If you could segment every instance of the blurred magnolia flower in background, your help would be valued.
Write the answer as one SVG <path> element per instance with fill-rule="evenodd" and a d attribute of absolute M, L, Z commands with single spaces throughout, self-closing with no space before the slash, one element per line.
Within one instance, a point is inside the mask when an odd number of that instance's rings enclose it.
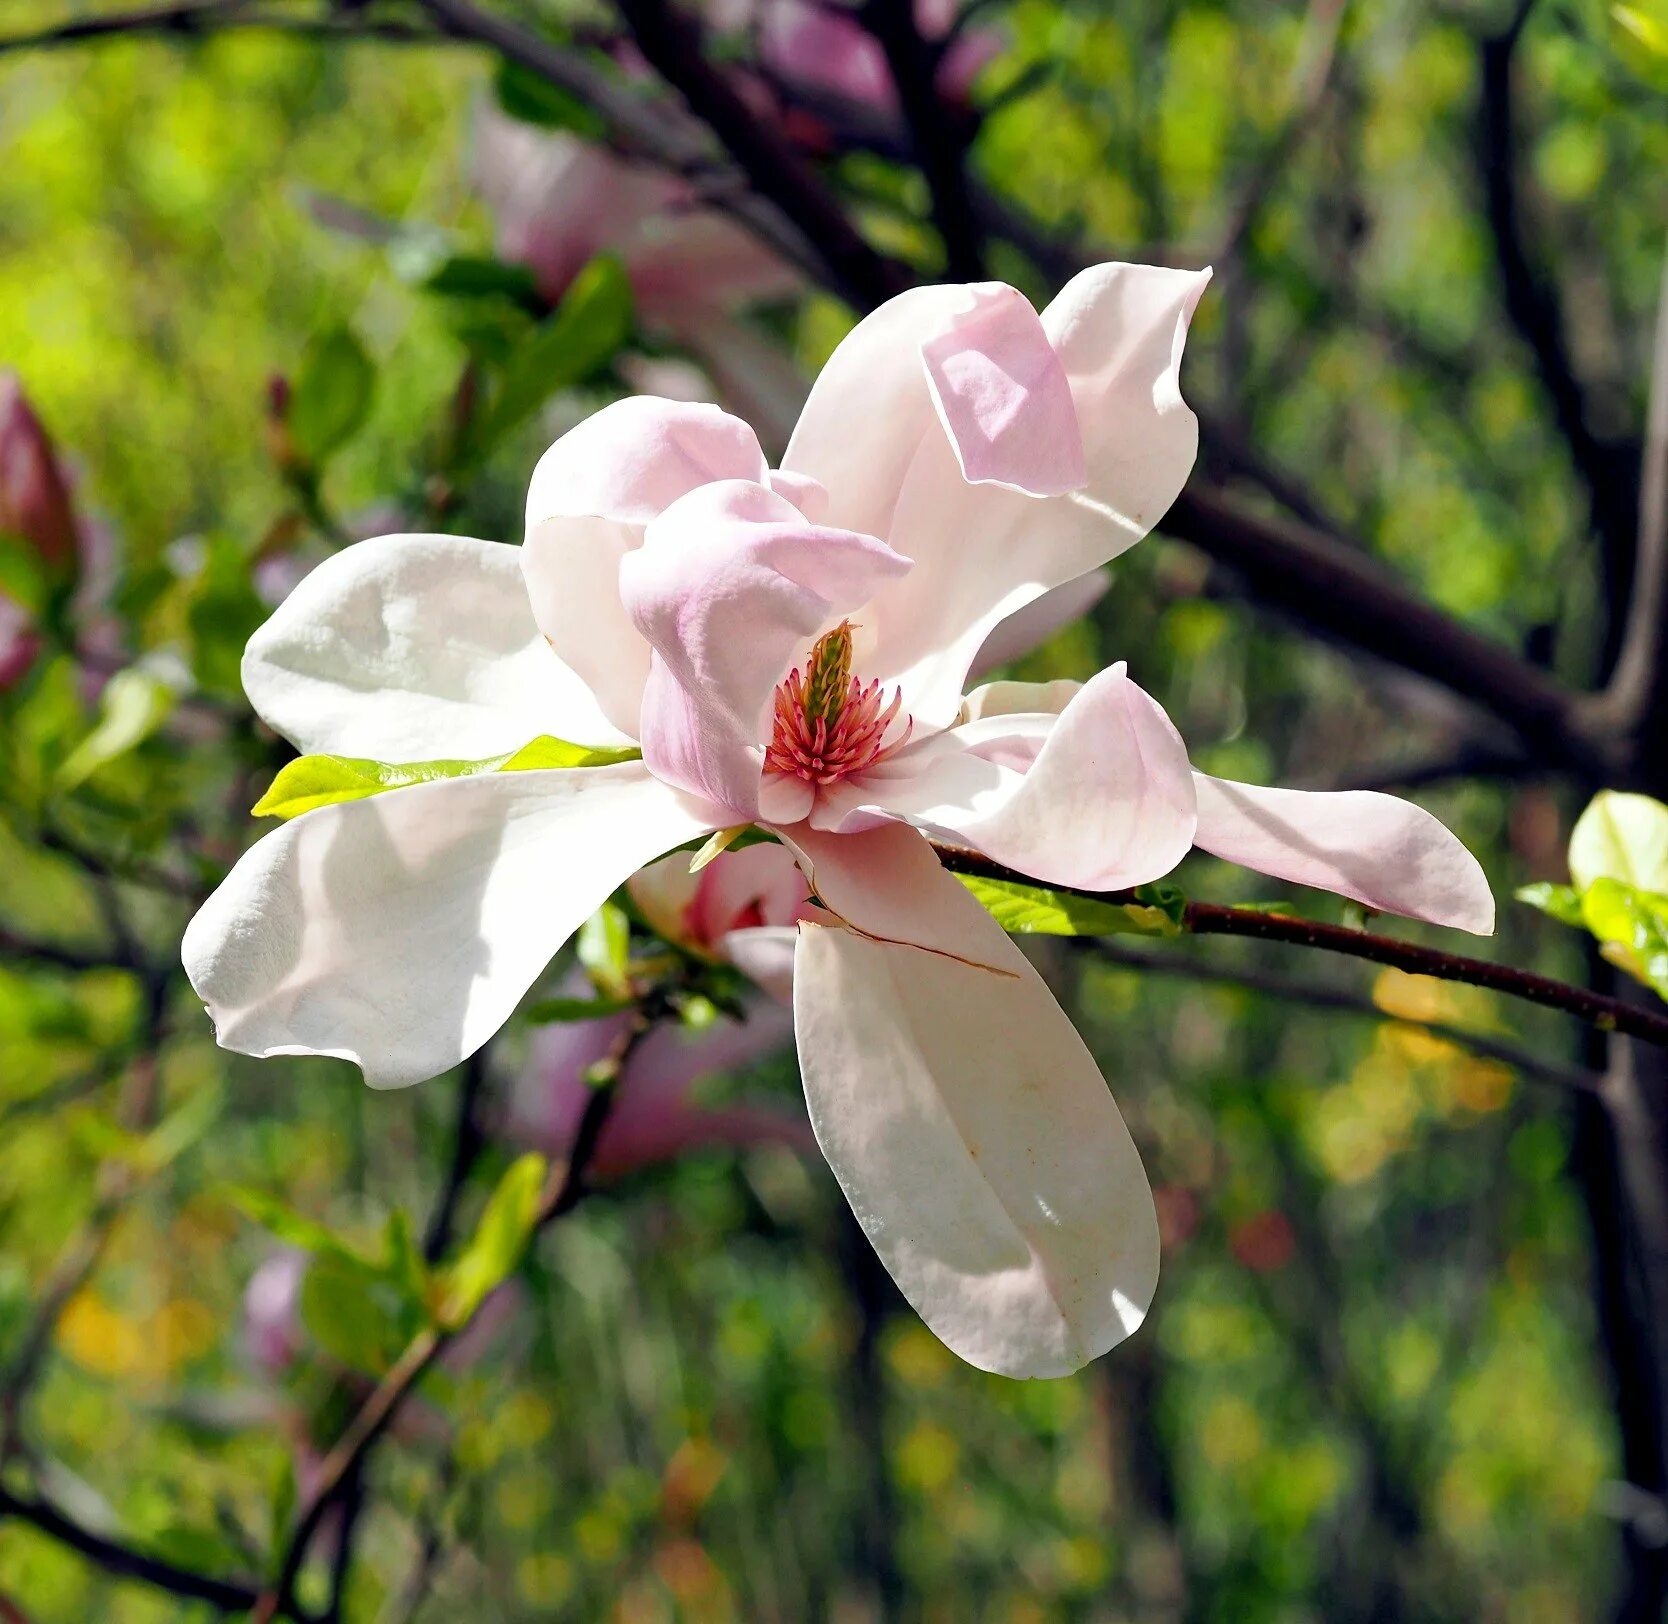
<path fill-rule="evenodd" d="M 1133 1332 L 1157 1285 L 1159 1230 L 1140 1160 L 1098 1066 L 1032 966 L 922 837 L 943 837 L 1043 883 L 1106 891 L 1160 879 L 1192 848 L 1434 922 L 1490 930 L 1493 899 L 1471 854 L 1422 809 L 1384 795 L 1269 791 L 1197 775 L 1170 720 L 1118 663 L 1084 684 L 996 684 L 965 693 L 968 672 L 998 626 L 1139 542 L 1181 490 L 1198 438 L 1178 380 L 1187 327 L 1209 274 L 1111 263 L 1080 273 L 1042 313 L 1002 283 L 921 287 L 884 304 L 849 333 L 818 378 L 778 469 L 745 424 L 713 408 L 637 396 L 604 409 L 556 442 L 533 473 L 523 549 L 453 536 L 391 536 L 353 546 L 316 569 L 249 643 L 242 675 L 255 710 L 301 749 L 396 761 L 490 758 L 547 735 L 617 751 L 610 765 L 457 775 L 306 811 L 249 850 L 187 929 L 183 959 L 225 1045 L 253 1055 L 323 1053 L 356 1060 L 375 1086 L 410 1084 L 452 1066 L 491 1037 L 581 922 L 645 865 L 708 833 L 756 823 L 780 837 L 821 906 L 798 919 L 792 991 L 800 1068 L 817 1141 L 880 1257 L 928 1326 L 969 1363 L 1016 1377 L 1066 1374 Z M 734 955 L 737 916 L 721 908 L 705 939 Z M 672 923 L 687 932 L 703 903 L 697 886 Z M 742 929 L 780 928 L 760 903 Z"/>
<path fill-rule="evenodd" d="M 627 882 L 633 900 L 661 936 L 700 956 L 742 967 L 769 995 L 746 998 L 744 1020 L 719 1019 L 702 1028 L 660 1024 L 635 1046 L 617 1082 L 617 1097 L 596 1145 L 592 1165 L 600 1175 L 615 1175 L 704 1147 L 780 1143 L 808 1153 L 815 1145 L 804 1117 L 777 1102 L 747 1102 L 708 1108 L 695 1097 L 703 1079 L 741 1071 L 792 1041 L 792 1021 L 787 1011 L 796 928 L 809 893 L 792 855 L 779 845 L 760 845 L 723 854 L 693 875 L 687 856 L 675 854 L 651 865 Z M 553 1024 L 539 1029 L 511 1097 L 508 1126 L 511 1135 L 551 1155 L 568 1150 L 591 1092 L 585 1073 L 614 1050 L 630 1024 L 629 1012 L 594 1020 Z M 587 993 L 586 977 L 576 968 L 561 990 L 577 997 Z"/>
<path fill-rule="evenodd" d="M 568 133 L 541 130 L 484 105 L 476 125 L 474 170 L 477 186 L 496 219 L 498 255 L 533 272 L 540 293 L 554 304 L 584 265 L 601 252 L 619 255 L 632 287 L 639 321 L 650 334 L 675 342 L 695 357 L 722 397 L 737 409 L 768 422 L 791 422 L 805 391 L 805 381 L 777 342 L 738 317 L 747 304 L 794 294 L 802 286 L 797 272 L 762 246 L 750 232 L 701 199 L 693 185 Z"/>
<path fill-rule="evenodd" d="M 45 602 L 25 603 L 15 593 L 45 597 L 83 584 L 103 590 L 108 584 L 108 538 L 94 525 L 77 514 L 72 499 L 70 479 L 14 372 L 0 371 L 0 547 L 16 550 L 8 568 L 20 572 L 10 578 L 0 572 L 0 689 L 15 683 L 30 669 L 42 645 L 38 614 Z"/>

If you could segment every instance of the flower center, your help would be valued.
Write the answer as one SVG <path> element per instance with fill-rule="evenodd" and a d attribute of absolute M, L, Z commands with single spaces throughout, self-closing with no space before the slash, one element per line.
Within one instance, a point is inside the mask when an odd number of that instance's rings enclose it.
<path fill-rule="evenodd" d="M 793 777 L 815 785 L 828 785 L 871 768 L 890 758 L 907 742 L 913 724 L 906 718 L 902 735 L 888 744 L 885 738 L 901 707 L 902 693 L 894 693 L 888 705 L 877 681 L 865 684 L 851 673 L 852 625 L 845 621 L 817 641 L 803 667 L 796 667 L 775 690 L 772 737 L 765 755 L 765 770 Z"/>

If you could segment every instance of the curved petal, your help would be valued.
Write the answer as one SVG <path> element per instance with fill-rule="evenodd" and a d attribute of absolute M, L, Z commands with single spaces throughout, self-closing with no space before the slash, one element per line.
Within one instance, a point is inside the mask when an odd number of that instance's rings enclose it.
<path fill-rule="evenodd" d="M 912 574 L 883 593 L 872 609 L 877 628 L 875 676 L 902 684 L 907 708 L 921 721 L 943 726 L 954 714 L 972 658 L 996 624 L 1051 588 L 1101 566 L 1141 539 L 1163 515 L 1184 484 L 1197 450 L 1197 422 L 1180 396 L 1179 369 L 1188 323 L 1210 274 L 1132 265 L 1102 265 L 1075 276 L 1040 318 L 1066 373 L 1087 462 L 1088 485 L 1043 502 L 994 485 L 968 485 L 944 436 L 922 436 L 882 536 L 917 562 Z"/>
<path fill-rule="evenodd" d="M 1057 718 L 1043 714 L 991 714 L 934 737 L 852 788 L 867 806 L 942 833 L 1043 882 L 1106 890 L 1150 882 L 1173 870 L 1194 843 L 1194 787 L 1184 744 L 1160 706 L 1128 678 L 1122 661 L 1078 689 Z"/>
<path fill-rule="evenodd" d="M 1023 294 L 1003 283 L 972 284 L 965 291 L 971 307 L 920 347 L 930 393 L 964 479 L 971 484 L 991 483 L 1038 497 L 1059 496 L 1087 483 L 1082 440 L 1066 374 L 1033 307 Z"/>
<path fill-rule="evenodd" d="M 974 680 L 997 667 L 1021 658 L 1066 626 L 1086 616 L 1110 588 L 1110 578 L 1106 572 L 1098 568 L 1048 591 L 997 623 L 978 650 L 967 676 Z"/>
<path fill-rule="evenodd" d="M 1494 900 L 1477 859 L 1434 816 L 1414 804 L 1381 793 L 1364 791 L 1321 793 L 1255 787 L 1194 774 L 1198 799 L 1197 845 L 1218 857 L 1295 883 L 1333 891 L 1372 908 L 1488 936 L 1494 929 Z"/>
<path fill-rule="evenodd" d="M 555 653 L 583 678 L 616 728 L 634 738 L 651 655 L 619 600 L 620 560 L 641 543 L 643 526 L 684 494 L 711 480 L 767 478 L 766 462 L 750 427 L 715 406 L 640 396 L 612 403 L 557 440 L 540 459 L 529 486 L 522 563 L 535 617 Z"/>
<path fill-rule="evenodd" d="M 1130 1335 L 1141 1323 L 1156 1287 L 1160 1245 L 1152 1197 L 1136 1149 L 1091 1055 L 1032 967 L 916 834 L 894 827 L 856 836 L 810 837 L 805 848 L 820 896 L 848 922 L 803 923 L 795 968 L 795 1018 L 801 1067 L 814 1131 L 856 1215 L 884 1264 L 927 1324 L 958 1356 L 983 1369 L 1018 1378 L 1067 1375 Z"/>
<path fill-rule="evenodd" d="M 749 820 L 756 812 L 769 705 L 775 687 L 809 639 L 871 596 L 877 581 L 906 571 L 910 564 L 871 536 L 811 525 L 791 502 L 762 485 L 731 481 L 705 485 L 676 503 L 646 528 L 643 545 L 621 563 L 621 591 L 633 623 L 655 652 L 641 718 L 645 757 L 659 776 L 737 814 L 731 821 Z"/>
<path fill-rule="evenodd" d="M 517 747 L 544 733 L 588 744 L 621 743 L 583 683 L 552 654 L 533 621 L 520 571 L 519 548 L 451 535 L 389 535 L 360 541 L 327 559 L 306 575 L 250 640 L 241 666 L 245 689 L 259 716 L 304 752 L 331 752 L 394 761 L 484 757 Z"/>
<path fill-rule="evenodd" d="M 719 945 L 723 956 L 771 997 L 783 1003 L 791 1001 L 793 963 L 797 940 L 797 929 L 791 925 L 741 928 L 727 933 Z"/>
<path fill-rule="evenodd" d="M 435 782 L 309 812 L 265 837 L 246 853 L 190 923 L 181 950 L 188 977 L 213 1016 L 220 1045 L 254 1056 L 319 1053 L 354 1060 L 374 1087 L 400 1086 L 434 1076 L 473 1052 L 497 1030 L 554 953 L 629 873 L 708 827 L 635 762 L 613 767 L 474 776 Z"/>

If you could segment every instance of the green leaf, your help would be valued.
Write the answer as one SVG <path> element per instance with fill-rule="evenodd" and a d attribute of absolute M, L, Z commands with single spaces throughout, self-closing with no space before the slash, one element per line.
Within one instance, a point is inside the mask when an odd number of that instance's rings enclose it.
<path fill-rule="evenodd" d="M 1601 878 L 1610 878 L 1643 891 L 1668 892 L 1668 806 L 1646 795 L 1604 791 L 1595 796 L 1577 822 L 1571 837 L 1568 856 L 1571 877 L 1577 890 L 1584 892 Z"/>
<path fill-rule="evenodd" d="M 320 1348 L 343 1365 L 379 1376 L 390 1367 L 422 1324 L 424 1319 L 387 1275 L 363 1261 L 336 1251 L 316 1257 L 304 1275 L 300 1295 L 301 1320 Z"/>
<path fill-rule="evenodd" d="M 1655 990 L 1660 998 L 1668 999 L 1668 896 L 1640 890 L 1615 879 L 1599 879 L 1582 894 L 1581 905 L 1584 924 L 1601 944 L 1605 958 Z"/>
<path fill-rule="evenodd" d="M 326 331 L 310 345 L 292 389 L 286 422 L 297 450 L 312 465 L 324 461 L 357 431 L 369 413 L 375 378 L 373 365 L 354 334 L 343 326 Z"/>
<path fill-rule="evenodd" d="M 612 903 L 605 903 L 598 911 L 587 919 L 578 932 L 576 942 L 577 957 L 597 987 L 612 1000 L 631 1003 L 631 986 L 629 972 L 630 925 L 626 911 Z"/>
<path fill-rule="evenodd" d="M 606 132 L 604 124 L 595 111 L 577 97 L 521 64 L 505 59 L 500 62 L 494 85 L 497 101 L 504 111 L 520 121 L 548 128 L 571 130 L 593 140 L 600 139 Z"/>
<path fill-rule="evenodd" d="M 46 609 L 50 596 L 47 574 L 39 549 L 26 539 L 7 533 L 0 533 L 0 596 L 8 599 L 38 618 Z"/>
<path fill-rule="evenodd" d="M 511 358 L 503 374 L 492 407 L 482 415 L 465 460 L 477 461 L 539 408 L 552 394 L 586 381 L 611 362 L 632 332 L 632 297 L 625 271 L 617 259 L 601 255 L 581 269 L 555 311 Z"/>
<path fill-rule="evenodd" d="M 580 1022 L 604 1018 L 630 1010 L 636 1001 L 631 998 L 585 998 L 551 997 L 535 1001 L 526 1012 L 526 1018 L 530 1024 L 550 1024 Z"/>
<path fill-rule="evenodd" d="M 94 727 L 61 764 L 55 777 L 60 790 L 76 789 L 101 768 L 134 749 L 157 730 L 176 705 L 177 697 L 174 687 L 151 672 L 134 665 L 116 673 L 106 684 L 100 699 L 99 715 Z"/>
<path fill-rule="evenodd" d="M 1185 898 L 1177 887 L 1162 884 L 1138 889 L 1139 903 L 1128 904 L 1092 899 L 1046 887 L 968 875 L 957 876 L 983 906 L 1010 933 L 1072 936 L 1126 934 L 1163 937 L 1180 935 Z"/>
<path fill-rule="evenodd" d="M 324 1225 L 296 1211 L 278 1198 L 254 1188 L 232 1187 L 225 1192 L 231 1203 L 247 1217 L 285 1244 L 300 1250 L 319 1255 L 336 1255 L 358 1263 L 367 1262 L 352 1247 Z"/>
<path fill-rule="evenodd" d="M 688 868 L 691 874 L 698 873 L 737 842 L 752 826 L 745 823 L 717 830 L 709 837 L 692 858 Z"/>
<path fill-rule="evenodd" d="M 1519 888 L 1514 894 L 1516 899 L 1549 915 L 1564 924 L 1579 928 L 1585 926 L 1580 895 L 1573 887 L 1547 882 L 1539 882 Z"/>
<path fill-rule="evenodd" d="M 502 1177 L 484 1209 L 476 1231 L 460 1255 L 445 1272 L 438 1313 L 440 1324 L 453 1331 L 466 1324 L 486 1297 L 512 1274 L 520 1263 L 536 1224 L 540 1194 L 547 1169 L 544 1157 L 528 1154 L 515 1161 Z"/>
<path fill-rule="evenodd" d="M 1668 59 L 1668 18 L 1654 15 L 1640 7 L 1616 3 L 1610 12 L 1615 23 L 1629 37 L 1653 56 Z"/>
<path fill-rule="evenodd" d="M 408 763 L 384 763 L 369 759 L 327 755 L 306 755 L 286 764 L 252 810 L 252 815 L 289 819 L 321 806 L 368 797 L 385 791 L 443 779 L 487 773 L 607 766 L 639 757 L 636 749 L 590 748 L 545 735 L 515 751 L 479 760 L 438 760 Z"/>
<path fill-rule="evenodd" d="M 535 314 L 542 314 L 545 307 L 536 279 L 529 269 L 487 256 L 454 255 L 446 259 L 425 277 L 422 286 L 429 292 L 460 299 L 505 299 Z"/>
<path fill-rule="evenodd" d="M 386 1273 L 399 1286 L 410 1301 L 417 1305 L 427 1305 L 429 1289 L 429 1268 L 416 1242 L 410 1216 L 402 1209 L 396 1208 L 389 1216 L 385 1227 L 384 1248 Z"/>

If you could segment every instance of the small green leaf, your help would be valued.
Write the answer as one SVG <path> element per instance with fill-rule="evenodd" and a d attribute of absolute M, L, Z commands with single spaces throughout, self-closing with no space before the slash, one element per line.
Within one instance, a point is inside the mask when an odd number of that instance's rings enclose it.
<path fill-rule="evenodd" d="M 230 1202 L 248 1218 L 268 1231 L 284 1244 L 309 1253 L 338 1255 L 360 1263 L 366 1262 L 354 1249 L 324 1225 L 296 1211 L 279 1199 L 263 1191 L 246 1187 L 233 1187 L 225 1192 Z"/>
<path fill-rule="evenodd" d="M 297 450 L 312 465 L 324 461 L 357 431 L 369 413 L 375 378 L 373 365 L 355 335 L 345 327 L 334 328 L 317 337 L 309 348 L 291 392 L 286 422 Z"/>
<path fill-rule="evenodd" d="M 542 314 L 545 306 L 535 277 L 527 267 L 508 263 L 488 256 L 454 255 L 446 259 L 426 276 L 421 285 L 429 292 L 460 299 L 504 299 L 535 314 Z"/>
<path fill-rule="evenodd" d="M 387 1275 L 359 1259 L 335 1252 L 315 1257 L 304 1277 L 299 1298 L 302 1321 L 321 1349 L 342 1364 L 373 1375 L 382 1375 L 392 1364 L 424 1321 Z"/>
<path fill-rule="evenodd" d="M 1549 915 L 1564 924 L 1579 928 L 1584 925 L 1580 896 L 1573 887 L 1547 882 L 1539 882 L 1519 888 L 1514 894 L 1516 899 Z"/>
<path fill-rule="evenodd" d="M 1570 872 L 1576 890 L 1584 892 L 1601 878 L 1613 879 L 1640 890 L 1668 893 L 1668 806 L 1646 795 L 1603 791 L 1594 797 L 1572 830 L 1568 856 Z"/>
<path fill-rule="evenodd" d="M 134 665 L 116 673 L 106 684 L 100 698 L 99 716 L 92 730 L 60 765 L 55 778 L 60 789 L 73 791 L 103 767 L 131 751 L 157 731 L 177 703 L 175 687 L 144 668 Z"/>
<path fill-rule="evenodd" d="M 388 1217 L 384 1234 L 385 1270 L 413 1304 L 423 1305 L 427 1304 L 429 1287 L 429 1268 L 417 1245 L 409 1214 L 397 1207 Z"/>
<path fill-rule="evenodd" d="M 0 533 L 0 597 L 7 598 L 37 618 L 46 610 L 50 595 L 46 569 L 39 549 L 26 539 L 7 533 Z"/>
<path fill-rule="evenodd" d="M 1668 896 L 1639 890 L 1616 879 L 1600 878 L 1581 895 L 1583 921 L 1598 941 L 1606 959 L 1655 990 L 1661 998 L 1668 999 Z"/>
<path fill-rule="evenodd" d="M 623 266 L 614 257 L 602 256 L 590 261 L 577 275 L 556 310 L 509 359 L 490 410 L 484 414 L 470 446 L 471 460 L 478 461 L 555 393 L 586 381 L 609 363 L 632 334 L 632 295 Z"/>
<path fill-rule="evenodd" d="M 531 1153 L 515 1161 L 503 1176 L 484 1209 L 476 1231 L 459 1256 L 445 1272 L 438 1311 L 439 1323 L 453 1331 L 466 1324 L 486 1297 L 518 1268 L 537 1221 L 539 1200 L 547 1166 L 543 1157 Z"/>
<path fill-rule="evenodd" d="M 526 1018 L 530 1024 L 536 1025 L 581 1022 L 606 1018 L 634 1008 L 635 1000 L 629 998 L 583 998 L 551 997 L 535 1001 L 526 1011 Z"/>
<path fill-rule="evenodd" d="M 700 848 L 691 860 L 688 871 L 692 874 L 697 873 L 734 845 L 752 826 L 744 823 L 715 831 Z"/>
<path fill-rule="evenodd" d="M 629 971 L 630 923 L 626 912 L 614 903 L 605 903 L 598 911 L 587 919 L 578 932 L 576 942 L 577 956 L 596 986 L 610 999 L 630 1003 L 632 992 Z"/>
<path fill-rule="evenodd" d="M 284 766 L 252 810 L 252 815 L 289 819 L 324 805 L 363 798 L 394 789 L 443 779 L 487 773 L 604 766 L 638 758 L 636 749 L 590 748 L 551 737 L 541 737 L 513 752 L 478 760 L 438 760 L 408 763 L 384 763 L 369 759 L 327 755 L 302 756 Z"/>
<path fill-rule="evenodd" d="M 1612 7 L 1611 14 L 1614 21 L 1629 37 L 1653 56 L 1668 59 L 1668 17 L 1652 15 L 1648 10 L 1631 5 L 1617 4 Z"/>
<path fill-rule="evenodd" d="M 1169 937 L 1181 934 L 1180 910 L 1186 903 L 1178 888 L 1161 886 L 1143 887 L 1137 893 L 1143 901 L 1132 905 L 1083 897 L 1045 887 L 968 875 L 957 876 L 983 906 L 1009 933 L 1075 936 L 1123 934 Z"/>
<path fill-rule="evenodd" d="M 495 77 L 494 90 L 500 108 L 517 120 L 547 128 L 571 130 L 593 140 L 602 138 L 607 131 L 598 114 L 580 99 L 528 68 L 506 58 L 501 61 Z"/>

